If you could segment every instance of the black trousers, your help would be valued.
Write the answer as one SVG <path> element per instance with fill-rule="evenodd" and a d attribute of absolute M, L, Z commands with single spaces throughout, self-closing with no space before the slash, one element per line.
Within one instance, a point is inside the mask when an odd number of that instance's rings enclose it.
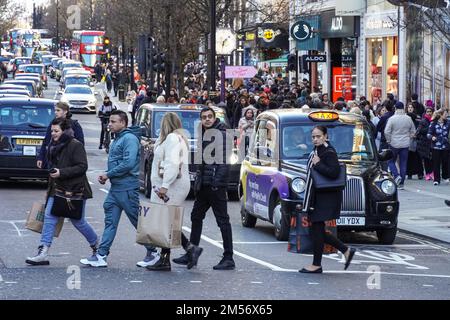
<path fill-rule="evenodd" d="M 189 242 L 189 241 L 186 236 L 182 233 L 182 246 L 186 251 L 188 250 Z M 170 254 L 171 250 L 170 248 L 163 248 L 162 247 L 161 254 Z"/>
<path fill-rule="evenodd" d="M 311 228 L 313 244 L 313 249 L 314 253 L 313 264 L 315 266 L 321 266 L 323 251 L 325 243 L 332 246 L 338 250 L 343 253 L 347 252 L 348 247 L 338 239 L 331 234 L 325 232 L 325 222 L 313 222 Z"/>
<path fill-rule="evenodd" d="M 227 191 L 225 187 L 218 188 L 217 190 L 213 190 L 211 186 L 203 186 L 195 200 L 193 209 L 191 215 L 192 229 L 190 237 L 190 240 L 193 245 L 199 245 L 202 232 L 203 221 L 206 215 L 206 212 L 212 207 L 216 220 L 217 224 L 220 229 L 222 236 L 224 252 L 224 257 L 232 257 L 233 253 L 232 232 L 229 216 L 227 212 Z"/>
<path fill-rule="evenodd" d="M 449 179 L 449 159 L 450 151 L 448 150 L 440 150 L 432 149 L 432 157 L 433 165 L 434 177 L 434 181 L 439 182 L 441 182 L 441 168 L 442 170 L 442 178 L 445 179 Z"/>

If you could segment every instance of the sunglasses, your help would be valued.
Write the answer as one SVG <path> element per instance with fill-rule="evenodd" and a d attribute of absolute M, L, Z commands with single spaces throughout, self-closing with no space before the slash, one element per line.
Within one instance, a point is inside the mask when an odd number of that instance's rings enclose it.
<path fill-rule="evenodd" d="M 202 120 L 213 119 L 214 117 L 214 115 L 210 114 L 206 115 L 202 115 L 201 118 Z"/>

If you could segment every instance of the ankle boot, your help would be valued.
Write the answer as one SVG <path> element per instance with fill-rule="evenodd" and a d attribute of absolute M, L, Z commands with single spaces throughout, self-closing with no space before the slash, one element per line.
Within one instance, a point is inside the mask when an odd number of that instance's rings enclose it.
<path fill-rule="evenodd" d="M 44 245 L 42 245 L 38 247 L 38 251 L 37 255 L 33 257 L 29 257 L 26 259 L 26 263 L 32 265 L 49 265 L 48 254 L 49 247 Z"/>
<path fill-rule="evenodd" d="M 171 271 L 170 257 L 170 253 L 163 253 L 165 254 L 161 254 L 160 258 L 154 265 L 148 266 L 146 268 L 151 271 Z"/>

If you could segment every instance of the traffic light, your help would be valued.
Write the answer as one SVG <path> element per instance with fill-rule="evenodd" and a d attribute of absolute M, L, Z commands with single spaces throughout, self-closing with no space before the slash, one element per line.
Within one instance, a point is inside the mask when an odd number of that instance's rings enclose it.
<path fill-rule="evenodd" d="M 110 38 L 108 37 L 104 37 L 104 43 L 103 41 L 104 46 L 104 50 L 106 54 L 106 58 L 109 59 L 110 59 L 111 54 L 110 49 Z"/>
<path fill-rule="evenodd" d="M 297 58 L 296 54 L 289 54 L 288 57 L 288 63 L 287 70 L 288 72 L 293 71 L 295 71 L 297 68 Z"/>

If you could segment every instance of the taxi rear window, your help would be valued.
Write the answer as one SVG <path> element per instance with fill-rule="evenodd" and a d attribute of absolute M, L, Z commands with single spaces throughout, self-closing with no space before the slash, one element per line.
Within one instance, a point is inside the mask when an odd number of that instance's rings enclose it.
<path fill-rule="evenodd" d="M 375 147 L 371 139 L 370 129 L 362 124 L 358 124 L 352 125 L 339 123 L 325 124 L 328 130 L 328 136 L 330 144 L 336 149 L 340 160 L 368 160 L 372 161 L 375 160 Z M 282 130 L 281 154 L 284 159 L 308 159 L 308 158 L 314 147 L 312 142 L 311 133 L 316 124 L 298 124 L 285 126 Z"/>

